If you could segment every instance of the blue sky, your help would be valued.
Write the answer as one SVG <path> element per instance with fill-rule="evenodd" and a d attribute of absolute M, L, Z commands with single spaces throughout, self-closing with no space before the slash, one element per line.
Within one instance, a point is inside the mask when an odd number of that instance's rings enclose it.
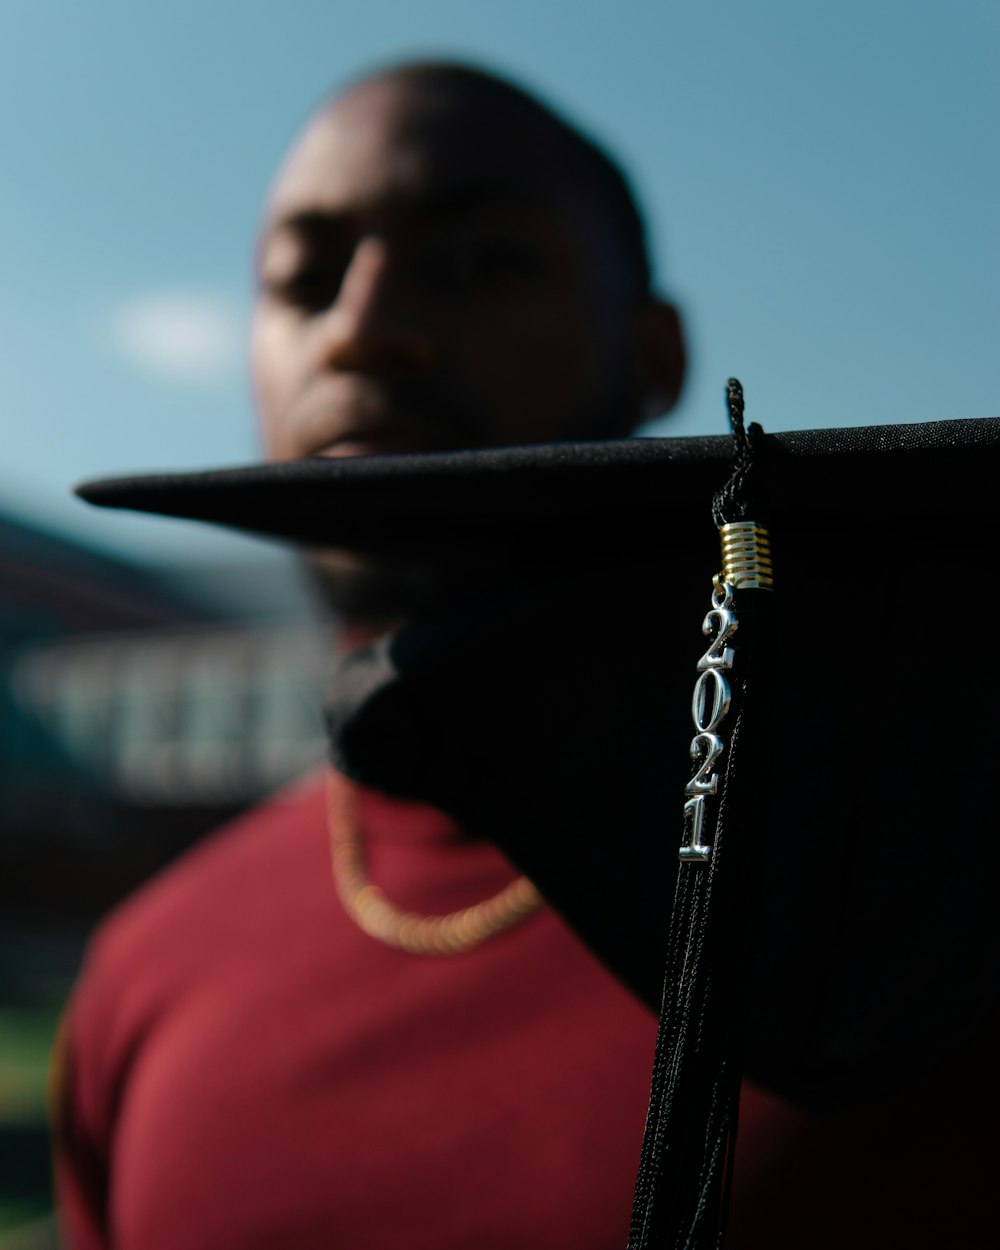
<path fill-rule="evenodd" d="M 688 3 L 570 0 L 285 0 L 4 0 L 0 14 L 0 506 L 144 558 L 193 558 L 247 550 L 191 525 L 93 514 L 68 498 L 72 482 L 91 475 L 245 462 L 258 458 L 242 348 L 250 297 L 249 258 L 261 201 L 277 162 L 301 122 L 330 87 L 375 64 L 416 54 L 468 57 L 519 76 L 620 153 L 646 202 L 661 282 L 685 310 L 692 348 L 691 384 L 665 431 L 677 435 L 724 430 L 723 386 L 730 373 L 744 380 L 751 415 L 772 429 L 998 414 L 998 232 L 1000 7 L 992 0 L 841 0 L 836 6 L 777 0 Z"/>

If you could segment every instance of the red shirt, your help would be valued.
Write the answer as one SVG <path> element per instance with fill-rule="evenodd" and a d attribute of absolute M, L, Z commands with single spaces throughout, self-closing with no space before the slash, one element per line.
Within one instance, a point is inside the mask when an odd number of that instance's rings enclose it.
<path fill-rule="evenodd" d="M 66 1088 L 58 1171 L 64 1225 L 73 1250 L 384 1249 L 476 1250 L 603 1250 L 624 1241 L 646 1105 L 656 1020 L 595 961 L 548 908 L 464 955 L 431 957 L 401 953 L 365 935 L 345 916 L 332 883 L 322 787 L 314 784 L 281 797 L 200 846 L 121 909 L 97 935 L 72 1002 L 65 1043 Z M 515 874 L 492 846 L 466 838 L 438 812 L 365 792 L 360 806 L 371 875 L 399 905 L 429 914 L 451 910 L 494 894 Z"/>

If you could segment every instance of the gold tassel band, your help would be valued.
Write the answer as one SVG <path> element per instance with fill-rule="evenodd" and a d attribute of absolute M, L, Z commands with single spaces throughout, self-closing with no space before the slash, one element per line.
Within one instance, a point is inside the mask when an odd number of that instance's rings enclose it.
<path fill-rule="evenodd" d="M 773 589 L 773 577 L 769 535 L 766 528 L 751 521 L 727 522 L 720 529 L 722 552 L 722 580 L 735 588 L 750 588 Z"/>

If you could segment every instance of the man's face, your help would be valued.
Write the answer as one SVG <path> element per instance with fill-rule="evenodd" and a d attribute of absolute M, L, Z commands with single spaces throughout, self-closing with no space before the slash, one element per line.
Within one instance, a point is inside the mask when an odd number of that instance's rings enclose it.
<path fill-rule="evenodd" d="M 275 459 L 517 444 L 623 433 L 639 420 L 641 385 L 635 345 L 635 292 L 628 289 L 615 236 L 586 181 L 570 172 L 565 148 L 539 121 L 485 95 L 391 80 L 374 80 L 353 89 L 309 126 L 279 177 L 262 234 L 252 354 L 253 372 L 267 453 Z"/>

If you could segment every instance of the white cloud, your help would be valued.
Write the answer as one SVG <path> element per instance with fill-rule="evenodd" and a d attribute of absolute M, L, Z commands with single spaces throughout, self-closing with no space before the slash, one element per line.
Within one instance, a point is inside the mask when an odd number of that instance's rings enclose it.
<path fill-rule="evenodd" d="M 231 377 L 239 368 L 242 352 L 242 319 L 237 309 L 225 299 L 208 292 L 152 292 L 129 300 L 114 313 L 110 328 L 113 347 L 135 365 L 159 377 L 185 383 L 199 384 L 215 382 Z"/>

